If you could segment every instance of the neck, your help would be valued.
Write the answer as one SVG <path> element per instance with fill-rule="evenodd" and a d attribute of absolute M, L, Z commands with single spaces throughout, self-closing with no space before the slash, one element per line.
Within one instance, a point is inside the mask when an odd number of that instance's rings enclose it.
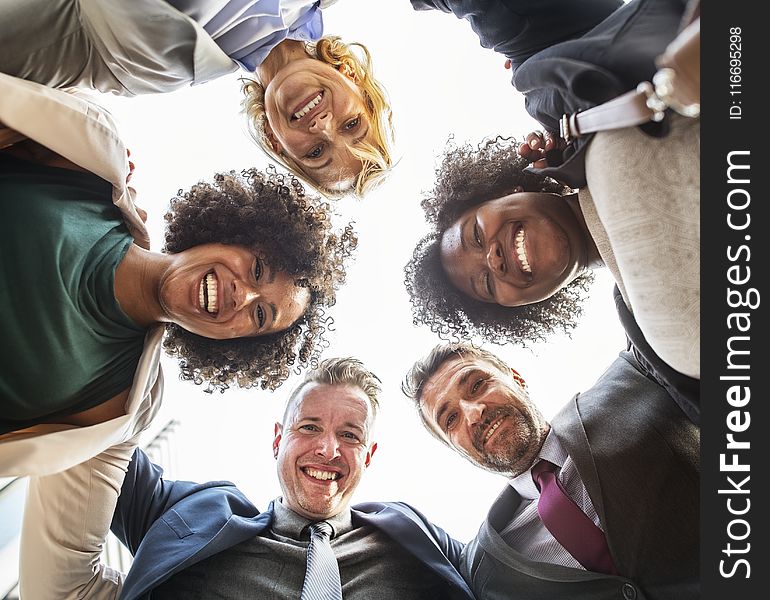
<path fill-rule="evenodd" d="M 582 230 L 586 241 L 587 259 L 586 268 L 594 268 L 603 267 L 604 263 L 588 227 L 585 220 L 583 213 L 580 207 L 578 193 L 562 196 L 575 215 Z"/>
<path fill-rule="evenodd" d="M 114 286 L 116 299 L 127 316 L 142 327 L 148 327 L 163 320 L 163 311 L 159 298 L 160 281 L 170 262 L 170 256 L 145 250 L 135 245 L 131 245 L 124 258 L 116 269 Z"/>
<path fill-rule="evenodd" d="M 300 41 L 286 39 L 273 48 L 262 63 L 256 68 L 255 73 L 258 80 L 263 87 L 267 87 L 278 72 L 293 61 L 309 57 L 305 49 L 304 43 Z"/>

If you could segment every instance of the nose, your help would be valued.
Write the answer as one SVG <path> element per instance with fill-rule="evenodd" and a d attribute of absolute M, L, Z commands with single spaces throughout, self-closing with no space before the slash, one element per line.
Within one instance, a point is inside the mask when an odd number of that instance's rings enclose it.
<path fill-rule="evenodd" d="M 482 420 L 485 408 L 485 404 L 475 401 L 469 401 L 461 399 L 460 402 L 460 408 L 467 422 L 471 425 L 478 423 Z"/>
<path fill-rule="evenodd" d="M 261 298 L 261 294 L 253 287 L 249 283 L 237 280 L 234 280 L 233 301 L 233 306 L 236 311 L 240 311 L 249 306 L 254 302 L 259 300 Z"/>
<path fill-rule="evenodd" d="M 486 261 L 489 268 L 493 273 L 500 274 L 504 274 L 506 270 L 506 266 L 503 254 L 503 250 L 501 245 L 498 240 L 494 240 L 489 244 L 486 257 Z"/>
<path fill-rule="evenodd" d="M 325 432 L 317 438 L 317 443 L 315 451 L 315 455 L 327 461 L 330 461 L 340 456 L 338 440 L 334 432 L 330 431 L 329 432 Z"/>
<path fill-rule="evenodd" d="M 329 134 L 332 127 L 332 114 L 329 110 L 316 115 L 310 123 L 309 130 L 313 133 L 324 133 Z"/>

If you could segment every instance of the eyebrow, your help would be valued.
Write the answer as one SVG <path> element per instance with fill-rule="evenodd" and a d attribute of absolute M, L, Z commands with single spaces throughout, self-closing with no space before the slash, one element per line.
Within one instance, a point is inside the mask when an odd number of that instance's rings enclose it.
<path fill-rule="evenodd" d="M 276 275 L 276 273 L 274 269 L 273 269 L 271 265 L 267 265 L 266 261 L 263 258 L 262 263 L 262 264 L 266 266 L 268 271 L 267 282 L 268 283 L 273 283 L 275 279 Z"/>
<path fill-rule="evenodd" d="M 449 402 L 444 402 L 440 407 L 435 416 L 436 421 L 440 429 L 444 432 L 444 429 L 441 424 L 442 418 L 445 412 L 447 411 Z M 456 388 L 462 388 L 465 384 L 470 376 L 475 372 L 476 368 L 468 368 L 461 376 L 457 384 Z"/>
<path fill-rule="evenodd" d="M 347 421 L 348 422 L 343 423 L 344 426 L 351 429 L 355 429 L 362 433 L 366 432 L 365 431 L 363 427 L 355 423 Z"/>
<path fill-rule="evenodd" d="M 277 313 L 277 308 L 275 304 L 270 302 L 269 306 L 272 314 L 272 325 L 275 325 L 277 318 L 278 314 Z"/>

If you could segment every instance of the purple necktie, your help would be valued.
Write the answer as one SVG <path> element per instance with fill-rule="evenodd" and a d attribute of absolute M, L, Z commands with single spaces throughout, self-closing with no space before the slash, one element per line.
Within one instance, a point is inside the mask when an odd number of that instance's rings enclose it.
<path fill-rule="evenodd" d="M 604 533 L 594 523 L 566 493 L 559 482 L 554 471 L 557 467 L 548 461 L 542 460 L 532 468 L 532 477 L 540 492 L 537 508 L 540 517 L 544 525 L 559 543 L 587 570 L 614 575 L 618 574 L 610 555 Z"/>

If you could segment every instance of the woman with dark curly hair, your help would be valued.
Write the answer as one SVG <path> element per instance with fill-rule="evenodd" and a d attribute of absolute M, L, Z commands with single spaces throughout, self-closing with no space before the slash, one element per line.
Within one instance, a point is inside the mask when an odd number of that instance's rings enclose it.
<path fill-rule="evenodd" d="M 599 264 L 597 251 L 585 229 L 575 196 L 570 189 L 550 179 L 524 170 L 528 163 L 516 153 L 516 143 L 498 139 L 480 144 L 478 148 L 467 145 L 448 147 L 438 170 L 434 190 L 420 202 L 432 230 L 419 242 L 406 269 L 406 284 L 413 306 L 415 323 L 428 324 L 434 332 L 464 339 L 482 338 L 494 343 L 507 343 L 514 340 L 524 344 L 542 339 L 556 331 L 568 332 L 576 325 L 581 303 L 593 278 L 589 268 Z M 499 266 L 503 266 L 502 255 L 505 246 L 513 254 L 515 239 L 484 238 L 484 216 L 495 217 L 509 209 L 527 211 L 521 214 L 542 228 L 541 244 L 563 241 L 562 247 L 548 248 L 548 277 L 527 279 L 525 264 L 511 260 L 518 271 L 487 268 L 484 249 L 490 242 Z M 556 263 L 557 249 L 566 253 L 563 264 Z M 478 208 L 482 208 L 482 219 L 469 220 Z M 517 274 L 522 282 L 506 280 Z M 467 264 L 466 256 L 476 261 Z"/>
<path fill-rule="evenodd" d="M 525 170 L 530 160 L 519 155 L 517 142 L 500 138 L 474 146 L 449 147 L 443 158 L 432 193 L 421 202 L 432 229 L 418 244 L 406 269 L 406 285 L 412 301 L 415 323 L 428 324 L 434 332 L 463 339 L 481 338 L 494 343 L 531 343 L 556 331 L 569 332 L 575 327 L 594 267 L 608 266 L 616 281 L 616 305 L 630 339 L 664 381 L 675 381 L 673 388 L 698 388 L 692 381 L 700 376 L 697 358 L 699 319 L 691 309 L 698 299 L 697 232 L 692 230 L 691 205 L 677 195 L 675 185 L 655 195 L 656 181 L 650 181 L 650 202 L 641 209 L 646 212 L 644 223 L 624 202 L 626 197 L 620 189 L 615 198 L 617 215 L 595 205 L 587 187 L 575 191 L 544 176 Z M 687 290 L 681 294 L 672 293 L 677 283 Z M 671 156 L 671 161 L 688 161 L 688 156 Z"/>
<path fill-rule="evenodd" d="M 111 431 L 78 445 L 91 451 L 103 440 L 113 443 L 144 427 L 156 408 L 160 383 L 157 360 L 163 324 L 167 333 L 163 346 L 169 354 L 178 358 L 183 378 L 222 391 L 232 385 L 275 389 L 288 377 L 291 367 L 306 367 L 318 359 L 327 320 L 323 309 L 334 304 L 336 288 L 345 280 L 344 262 L 357 243 L 350 226 L 339 234 L 332 229 L 327 204 L 305 193 L 299 181 L 271 170 L 219 173 L 211 183 L 200 183 L 173 199 L 167 215 L 165 253 L 150 252 L 135 241 L 146 241 L 146 232 L 133 204 L 133 191 L 125 188 L 126 151 L 102 109 L 59 92 L 2 75 L 0 89 L 20 105 L 0 103 L 0 139 L 6 147 L 0 154 L 0 200 L 3 204 L 0 303 L 8 316 L 0 327 L 5 342 L 0 363 L 0 469 L 20 455 L 8 442 L 27 441 L 31 432 L 78 428 Z M 41 100 L 58 103 L 41 132 L 21 108 L 45 108 Z M 32 472 L 49 472 L 84 456 L 76 448 L 65 457 L 35 463 Z M 117 167 L 105 170 L 101 158 L 120 155 Z M 34 365 L 46 365 L 44 378 Z"/>

